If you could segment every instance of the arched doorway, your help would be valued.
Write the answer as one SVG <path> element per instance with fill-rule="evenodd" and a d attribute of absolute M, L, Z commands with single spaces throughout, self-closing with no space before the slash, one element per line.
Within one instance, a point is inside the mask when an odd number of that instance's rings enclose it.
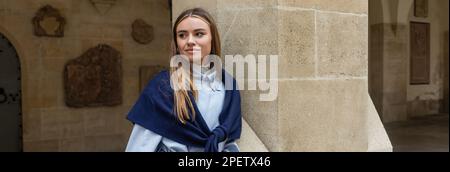
<path fill-rule="evenodd" d="M 18 56 L 16 51 L 14 47 L 8 39 L 4 35 L 0 33 L 0 140 L 1 138 L 0 147 L 0 152 L 13 152 L 22 151 L 22 127 L 21 98 L 21 79 L 20 64 Z"/>

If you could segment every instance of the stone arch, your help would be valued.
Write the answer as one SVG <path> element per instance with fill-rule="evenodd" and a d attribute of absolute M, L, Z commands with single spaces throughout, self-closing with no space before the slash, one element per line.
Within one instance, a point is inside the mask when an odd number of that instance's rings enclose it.
<path fill-rule="evenodd" d="M 398 17 L 398 21 L 409 21 L 409 18 L 414 11 L 413 6 L 414 1 L 400 1 L 400 2 L 399 6 L 402 7 L 402 6 L 405 7 L 405 6 L 410 7 L 405 11 L 400 11 Z"/>

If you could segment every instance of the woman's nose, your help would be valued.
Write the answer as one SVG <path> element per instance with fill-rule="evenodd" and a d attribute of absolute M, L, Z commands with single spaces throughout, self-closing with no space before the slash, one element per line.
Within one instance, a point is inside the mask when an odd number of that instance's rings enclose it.
<path fill-rule="evenodd" d="M 196 45 L 193 35 L 190 35 L 188 39 L 188 44 L 193 46 Z"/>

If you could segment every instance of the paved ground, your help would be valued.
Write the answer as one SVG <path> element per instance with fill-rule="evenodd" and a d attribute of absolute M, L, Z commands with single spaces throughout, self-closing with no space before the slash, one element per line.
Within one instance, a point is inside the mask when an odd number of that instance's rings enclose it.
<path fill-rule="evenodd" d="M 449 114 L 440 114 L 436 115 L 411 119 L 409 121 L 401 122 L 396 122 L 384 124 L 393 146 L 394 152 L 449 152 Z"/>

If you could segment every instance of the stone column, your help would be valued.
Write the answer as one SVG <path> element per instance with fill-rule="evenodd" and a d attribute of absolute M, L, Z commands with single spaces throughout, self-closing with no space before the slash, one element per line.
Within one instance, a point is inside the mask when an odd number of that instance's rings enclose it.
<path fill-rule="evenodd" d="M 371 92 L 383 122 L 401 121 L 407 119 L 407 71 L 407 28 L 405 25 L 396 23 L 380 23 L 371 25 L 371 53 L 370 64 L 372 69 L 371 72 Z"/>
<path fill-rule="evenodd" d="M 249 54 L 260 55 L 279 55 L 279 64 L 278 97 L 275 101 L 265 102 L 259 101 L 260 91 L 242 91 L 242 104 L 245 120 L 270 151 L 368 151 L 369 146 L 368 135 L 374 135 L 368 129 L 368 115 L 378 117 L 368 94 L 368 2 L 364 0 L 349 0 L 336 2 L 327 0 L 269 0 L 265 1 L 251 0 L 197 0 L 187 2 L 183 0 L 173 0 L 173 21 L 182 10 L 193 7 L 204 7 L 212 13 L 218 23 L 223 47 L 223 55 Z M 382 125 L 375 125 L 379 131 L 384 132 Z M 381 136 L 386 141 L 386 135 Z"/>

